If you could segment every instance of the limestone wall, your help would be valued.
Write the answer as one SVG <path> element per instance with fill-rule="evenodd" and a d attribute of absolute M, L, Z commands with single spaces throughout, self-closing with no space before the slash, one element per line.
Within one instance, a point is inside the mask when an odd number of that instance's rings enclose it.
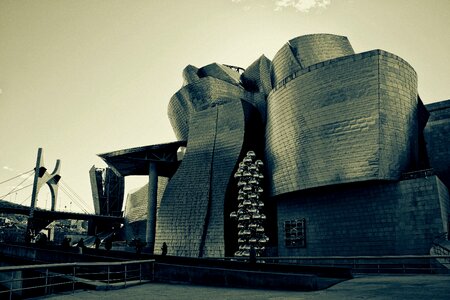
<path fill-rule="evenodd" d="M 450 100 L 430 104 L 426 106 L 427 110 L 431 113 L 425 131 L 425 136 L 426 144 L 430 165 L 436 172 L 440 178 L 449 189 L 450 187 Z"/>
<path fill-rule="evenodd" d="M 433 239 L 446 229 L 447 215 L 441 212 L 448 210 L 448 192 L 438 177 L 434 176 L 388 183 L 379 182 L 363 183 L 316 189 L 282 196 L 278 198 L 278 216 L 279 256 L 286 256 L 393 255 L 425 255 L 429 253 Z M 306 218 L 306 248 L 286 247 L 285 242 L 284 221 Z"/>

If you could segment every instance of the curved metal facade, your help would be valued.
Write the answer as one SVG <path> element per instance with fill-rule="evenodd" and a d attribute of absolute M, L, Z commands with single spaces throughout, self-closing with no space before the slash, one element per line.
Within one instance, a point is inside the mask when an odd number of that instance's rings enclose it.
<path fill-rule="evenodd" d="M 225 256 L 224 225 L 224 209 L 230 182 L 236 166 L 246 146 L 246 126 L 254 116 L 265 112 L 265 98 L 263 93 L 254 93 L 246 91 L 240 81 L 240 73 L 222 65 L 212 64 L 199 69 L 189 65 L 184 72 L 185 85 L 171 98 L 168 111 L 169 117 L 177 137 L 188 141 L 184 158 L 178 170 L 168 183 L 158 213 L 155 246 L 157 250 L 165 241 L 169 246 L 169 254 L 184 256 Z M 267 62 L 263 60 L 261 68 L 266 67 Z M 261 123 L 258 129 L 262 132 L 264 127 Z M 263 135 L 259 134 L 261 141 Z"/>
<path fill-rule="evenodd" d="M 354 54 L 353 48 L 346 37 L 329 34 L 314 34 L 302 36 L 292 39 L 287 43 L 278 51 L 273 59 L 272 78 L 272 84 L 273 86 L 277 85 L 286 78 L 299 71 L 317 63 L 335 58 Z"/>
<path fill-rule="evenodd" d="M 274 89 L 268 98 L 266 137 L 266 158 L 268 165 L 271 195 L 276 195 L 321 186 L 371 180 L 397 180 L 408 167 L 417 152 L 417 75 L 410 65 L 395 55 L 379 50 L 367 52 L 317 64 L 293 74 Z"/>
<path fill-rule="evenodd" d="M 348 37 L 329 34 L 312 34 L 298 37 L 290 40 L 289 43 L 293 50 L 294 54 L 303 68 L 331 59 L 354 54 L 353 48 L 347 38 Z"/>
<path fill-rule="evenodd" d="M 325 34 L 299 36 L 291 40 L 278 51 L 272 61 L 262 55 L 241 74 L 233 68 L 218 64 L 213 64 L 200 68 L 188 65 L 183 72 L 184 83 L 181 89 L 171 98 L 168 109 L 169 118 L 178 139 L 188 141 L 184 158 L 179 168 L 169 182 L 160 203 L 157 217 L 155 249 L 159 249 L 164 241 L 169 245 L 169 255 L 219 257 L 231 252 L 229 239 L 233 238 L 232 225 L 228 219 L 228 214 L 236 203 L 233 175 L 238 163 L 246 151 L 258 149 L 257 154 L 264 152 L 266 176 L 265 189 L 269 196 L 278 196 L 267 203 L 274 205 L 265 213 L 277 214 L 271 227 L 281 229 L 283 220 L 292 221 L 304 216 L 308 219 L 307 234 L 315 234 L 312 240 L 318 248 L 321 242 L 316 232 L 329 238 L 331 231 L 321 232 L 321 222 L 331 226 L 341 218 L 334 213 L 344 213 L 348 207 L 359 201 L 366 203 L 352 213 L 358 216 L 377 201 L 386 200 L 385 208 L 407 199 L 416 185 L 400 184 L 400 191 L 389 198 L 390 189 L 395 189 L 402 173 L 418 169 L 424 154 L 423 129 L 426 120 L 421 114 L 421 102 L 417 93 L 417 75 L 411 66 L 399 57 L 379 49 L 355 55 L 347 37 Z M 283 254 L 282 235 L 286 232 L 273 233 L 279 239 L 278 250 Z M 373 192 L 386 193 L 365 198 L 366 186 Z M 329 208 L 331 202 L 340 204 L 343 209 Z M 351 225 L 346 221 L 340 224 L 346 231 Z M 351 224 L 361 224 L 364 232 L 366 224 L 358 220 Z M 341 193 L 334 196 L 337 188 Z"/>
<path fill-rule="evenodd" d="M 206 109 L 213 105 L 215 101 L 219 100 L 224 101 L 245 98 L 245 92 L 243 88 L 210 76 L 199 79 L 181 88 L 170 100 L 168 110 L 168 115 L 173 129 L 178 140 L 187 140 L 189 133 L 189 120 L 195 112 L 201 111 Z"/>

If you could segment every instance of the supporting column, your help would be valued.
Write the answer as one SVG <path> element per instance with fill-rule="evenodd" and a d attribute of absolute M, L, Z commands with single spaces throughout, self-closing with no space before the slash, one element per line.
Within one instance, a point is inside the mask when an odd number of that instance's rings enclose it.
<path fill-rule="evenodd" d="M 151 254 L 155 253 L 154 252 L 156 225 L 157 200 L 158 175 L 156 168 L 156 163 L 152 162 L 149 162 L 149 172 L 148 195 L 148 208 L 147 215 L 146 234 L 146 238 L 147 246 L 150 250 Z"/>
<path fill-rule="evenodd" d="M 40 187 L 39 184 L 39 178 L 41 178 L 44 174 L 46 170 L 42 165 L 42 148 L 38 148 L 37 161 L 36 159 L 35 173 L 32 192 L 30 210 L 29 218 L 32 219 L 34 216 L 34 211 L 36 206 L 37 196 Z"/>
<path fill-rule="evenodd" d="M 39 185 L 39 181 L 40 177 L 42 177 L 46 170 L 42 165 L 43 163 L 42 152 L 42 148 L 38 148 L 37 161 L 36 159 L 35 172 L 31 200 L 30 211 L 27 222 L 27 229 L 25 235 L 25 240 L 27 244 L 31 242 L 31 237 L 35 235 L 34 213 L 36 205 L 37 199 L 37 195 L 39 191 L 40 186 Z"/>

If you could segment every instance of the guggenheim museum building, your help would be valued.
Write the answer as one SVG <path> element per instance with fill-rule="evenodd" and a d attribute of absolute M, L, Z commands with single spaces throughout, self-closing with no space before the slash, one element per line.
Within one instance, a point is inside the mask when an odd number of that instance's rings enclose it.
<path fill-rule="evenodd" d="M 230 215 L 238 206 L 237 180 L 234 176 L 247 152 L 251 150 L 264 162 L 261 198 L 264 202 L 265 228 L 269 241 L 265 248 L 265 256 L 333 256 L 429 254 L 439 237 L 444 239 L 449 227 L 450 149 L 450 100 L 424 105 L 418 93 L 416 72 L 410 64 L 394 54 L 379 49 L 356 54 L 347 37 L 329 34 L 312 34 L 294 38 L 286 42 L 272 59 L 261 56 L 245 69 L 216 63 L 200 67 L 189 65 L 181 72 L 185 83 L 171 98 L 168 107 L 168 117 L 178 140 L 171 143 L 125 149 L 99 155 L 108 165 L 116 179 L 131 175 L 148 175 L 148 184 L 126 197 L 124 234 L 126 238 L 141 237 L 157 255 L 165 241 L 169 255 L 196 257 L 216 257 L 233 256 L 238 246 L 238 228 Z M 98 208 L 102 207 L 101 184 L 93 171 L 91 175 Z M 122 199 L 118 199 L 117 210 L 122 206 Z"/>

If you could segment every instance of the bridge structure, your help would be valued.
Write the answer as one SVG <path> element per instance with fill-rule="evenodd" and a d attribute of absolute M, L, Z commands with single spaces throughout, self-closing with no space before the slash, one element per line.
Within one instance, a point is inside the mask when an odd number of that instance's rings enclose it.
<path fill-rule="evenodd" d="M 99 231 L 105 231 L 124 223 L 124 217 L 89 214 L 72 212 L 40 209 L 35 207 L 33 215 L 33 223 L 35 231 L 40 231 L 51 223 L 56 220 L 64 220 L 68 219 L 75 220 L 87 220 L 89 223 L 88 234 L 93 235 Z M 4 200 L 0 200 L 0 212 L 8 214 L 17 214 L 29 216 L 31 211 L 31 207 L 13 203 Z"/>
<path fill-rule="evenodd" d="M 84 209 L 86 213 L 82 213 L 62 211 L 57 211 L 56 208 L 58 193 L 60 186 L 62 191 L 66 191 L 66 187 L 60 185 L 61 177 L 60 173 L 61 163 L 59 159 L 56 162 L 54 169 L 50 174 L 44 164 L 42 147 L 38 149 L 36 164 L 34 170 L 25 173 L 30 173 L 27 179 L 34 174 L 34 178 L 32 186 L 31 201 L 30 206 L 15 203 L 0 199 L 0 212 L 8 214 L 18 214 L 28 216 L 25 241 L 30 241 L 30 237 L 35 235 L 55 220 L 88 220 L 88 235 L 94 235 L 99 232 L 110 231 L 124 223 L 124 218 L 117 215 L 113 216 L 107 215 L 91 214 Z M 45 185 L 49 187 L 51 195 L 51 206 L 49 210 L 37 207 L 39 190 Z M 14 188 L 12 192 L 20 190 Z M 73 194 L 73 190 L 67 187 Z M 2 182 L 10 181 L 11 179 Z"/>

